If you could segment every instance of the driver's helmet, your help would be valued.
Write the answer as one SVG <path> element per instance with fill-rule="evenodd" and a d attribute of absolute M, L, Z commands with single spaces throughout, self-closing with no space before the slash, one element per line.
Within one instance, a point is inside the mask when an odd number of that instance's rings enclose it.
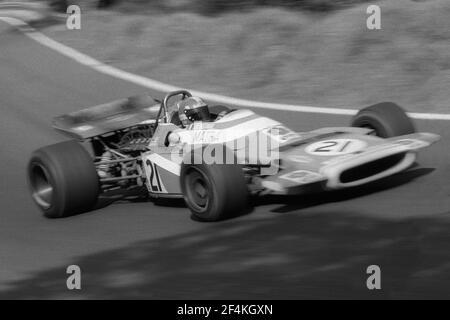
<path fill-rule="evenodd" d="M 208 106 L 201 98 L 197 97 L 188 97 L 178 103 L 178 109 L 179 117 L 184 126 L 185 126 L 195 121 L 210 121 L 210 115 Z"/>

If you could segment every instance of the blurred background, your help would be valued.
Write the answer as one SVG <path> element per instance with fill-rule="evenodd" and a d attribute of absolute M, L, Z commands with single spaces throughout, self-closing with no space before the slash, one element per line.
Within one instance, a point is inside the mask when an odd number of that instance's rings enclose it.
<path fill-rule="evenodd" d="M 420 166 L 394 178 L 356 190 L 291 198 L 270 197 L 258 200 L 251 214 L 217 224 L 202 224 L 191 220 L 183 203 L 157 204 L 125 201 L 85 214 L 55 221 L 43 219 L 28 195 L 25 175 L 27 162 L 32 151 L 41 146 L 60 141 L 63 137 L 52 131 L 50 121 L 54 116 L 147 90 L 142 87 L 101 74 L 33 41 L 5 23 L 0 33 L 0 143 L 2 147 L 0 192 L 0 298 L 182 298 L 187 299 L 250 298 L 448 298 L 450 278 L 450 214 L 450 153 L 446 143 L 450 138 L 447 121 L 416 120 L 420 130 L 442 134 L 442 141 L 420 155 Z M 306 105 L 359 108 L 376 102 L 392 100 L 412 111 L 450 113 L 450 0 L 347 1 L 329 0 L 185 0 L 113 1 L 89 0 L 51 1 L 22 1 L 42 6 L 44 19 L 29 14 L 27 21 L 46 35 L 106 63 L 137 74 L 182 87 L 248 99 Z M 296 131 L 311 130 L 326 126 L 345 125 L 349 119 L 336 115 L 258 110 L 262 114 L 281 121 Z M 83 291 L 75 292 L 66 290 L 66 267 L 72 263 L 83 269 Z M 382 291 L 375 293 L 366 288 L 366 267 L 374 263 L 383 269 Z M 81 30 L 68 30 L 66 10 L 70 3 L 81 7 Z M 381 7 L 381 30 L 369 30 L 366 25 L 368 6 L 374 4 Z M 25 12 L 16 10 L 21 18 Z"/>
<path fill-rule="evenodd" d="M 283 102 L 321 106 L 358 108 L 381 101 L 394 101 L 413 111 L 443 112 L 449 111 L 450 89 L 450 0 L 400 0 L 394 1 L 340 0 L 137 0 L 126 1 L 116 0 L 72 0 L 49 2 L 54 9 L 64 12 L 69 4 L 78 4 L 82 12 L 82 29 L 74 31 L 68 30 L 63 23 L 45 28 L 47 34 L 96 58 L 129 71 L 178 86 L 237 97 L 274 102 Z M 366 23 L 368 17 L 367 6 L 377 4 L 381 9 L 381 30 L 368 30 Z"/>

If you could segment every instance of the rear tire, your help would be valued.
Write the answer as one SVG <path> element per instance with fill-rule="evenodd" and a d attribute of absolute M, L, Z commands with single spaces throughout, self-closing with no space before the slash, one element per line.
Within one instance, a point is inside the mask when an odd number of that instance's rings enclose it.
<path fill-rule="evenodd" d="M 185 201 L 195 220 L 212 222 L 213 221 L 218 221 L 234 217 L 245 212 L 248 207 L 249 200 L 249 194 L 244 175 L 240 166 L 231 164 L 215 164 L 209 165 L 201 164 L 197 165 L 193 164 L 183 164 L 181 170 L 181 187 Z"/>
<path fill-rule="evenodd" d="M 409 134 L 416 132 L 412 121 L 401 107 L 394 103 L 388 102 L 383 102 L 360 110 L 353 119 L 351 125 L 354 127 L 364 127 L 374 129 L 376 135 L 383 138 L 387 138 Z"/>
<path fill-rule="evenodd" d="M 28 165 L 28 180 L 32 196 L 34 201 L 48 218 L 60 218 L 92 210 L 98 198 L 100 187 L 99 181 L 93 160 L 89 154 L 80 144 L 75 141 L 64 142 L 44 147 L 37 150 L 33 153 Z"/>

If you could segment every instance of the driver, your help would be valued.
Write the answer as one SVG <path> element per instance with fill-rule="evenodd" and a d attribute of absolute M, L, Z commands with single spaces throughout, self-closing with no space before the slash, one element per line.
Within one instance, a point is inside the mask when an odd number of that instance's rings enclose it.
<path fill-rule="evenodd" d="M 177 103 L 179 119 L 183 127 L 187 126 L 195 121 L 210 121 L 211 118 L 208 106 L 201 98 L 197 97 L 189 97 Z"/>

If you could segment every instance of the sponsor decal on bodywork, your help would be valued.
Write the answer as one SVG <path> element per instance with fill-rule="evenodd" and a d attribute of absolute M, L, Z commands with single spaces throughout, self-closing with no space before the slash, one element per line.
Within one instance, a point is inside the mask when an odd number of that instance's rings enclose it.
<path fill-rule="evenodd" d="M 334 139 L 324 140 L 313 143 L 309 145 L 305 148 L 305 152 L 313 155 L 326 156 L 332 156 L 348 154 L 354 153 L 362 150 L 367 147 L 367 142 L 357 139 L 350 139 L 346 138 L 344 139 Z"/>

